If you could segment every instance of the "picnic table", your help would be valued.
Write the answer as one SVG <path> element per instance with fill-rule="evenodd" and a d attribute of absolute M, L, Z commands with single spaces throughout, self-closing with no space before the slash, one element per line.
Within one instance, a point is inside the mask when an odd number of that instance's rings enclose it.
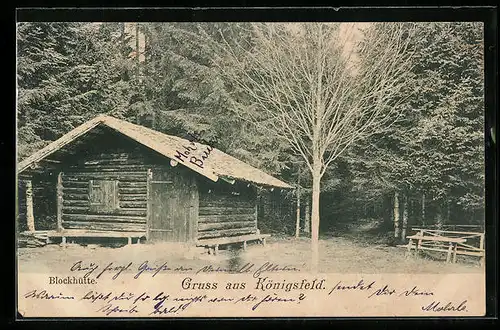
<path fill-rule="evenodd" d="M 406 237 L 410 240 L 409 241 L 407 248 L 410 254 L 413 246 L 413 240 L 418 241 L 415 245 L 415 254 L 418 254 L 418 250 L 429 250 L 436 251 L 447 252 L 447 257 L 446 262 L 450 262 L 451 256 L 453 256 L 453 263 L 457 262 L 456 261 L 457 249 L 457 243 L 466 243 L 466 240 L 461 238 L 454 238 L 438 236 L 430 236 L 414 235 Z M 422 243 L 426 241 L 439 242 L 448 243 L 448 249 L 446 250 L 439 248 L 426 246 Z"/>
<path fill-rule="evenodd" d="M 417 231 L 417 234 L 408 236 L 407 255 L 409 255 L 413 248 L 416 256 L 420 250 L 428 250 L 432 251 L 445 252 L 447 256 L 446 261 L 456 263 L 457 254 L 475 256 L 481 257 L 481 264 L 484 264 L 484 233 L 463 232 L 455 231 L 436 230 L 421 228 L 413 228 L 413 230 Z M 478 246 L 474 246 L 469 243 L 468 240 L 477 241 L 478 238 Z"/>

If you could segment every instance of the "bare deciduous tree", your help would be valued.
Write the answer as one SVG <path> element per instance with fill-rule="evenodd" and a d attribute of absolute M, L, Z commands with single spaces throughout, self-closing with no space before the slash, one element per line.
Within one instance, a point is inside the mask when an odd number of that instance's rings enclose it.
<path fill-rule="evenodd" d="M 398 117 L 398 101 L 393 97 L 402 87 L 409 72 L 411 55 L 408 49 L 408 39 L 404 36 L 409 30 L 398 23 L 381 23 L 371 24 L 361 29 L 359 24 L 335 23 L 264 23 L 252 25 L 254 37 L 251 44 L 234 43 L 223 39 L 216 65 L 226 82 L 234 87 L 235 93 L 232 97 L 237 114 L 243 118 L 269 130 L 273 134 L 286 140 L 294 151 L 301 155 L 310 171 L 313 179 L 311 225 L 312 269 L 317 270 L 318 261 L 320 182 L 328 167 L 353 143 L 374 133 L 382 131 Z"/>

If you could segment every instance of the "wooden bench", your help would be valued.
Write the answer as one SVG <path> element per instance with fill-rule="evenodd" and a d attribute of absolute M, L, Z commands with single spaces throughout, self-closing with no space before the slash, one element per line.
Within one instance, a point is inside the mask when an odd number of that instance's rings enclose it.
<path fill-rule="evenodd" d="M 456 255 L 463 255 L 480 257 L 480 264 L 484 265 L 485 252 L 484 243 L 485 236 L 483 232 L 452 231 L 448 230 L 420 228 L 412 228 L 412 230 L 417 231 L 417 236 L 450 238 L 455 239 L 461 239 L 461 241 L 454 242 L 453 253 L 454 263 L 456 259 Z M 435 247 L 424 246 L 420 249 L 425 249 L 430 250 Z M 436 245 L 440 242 L 445 242 L 442 240 L 433 240 L 438 243 Z M 443 247 L 439 247 L 438 248 L 441 252 Z"/>
<path fill-rule="evenodd" d="M 136 243 L 140 243 L 140 239 L 146 237 L 145 232 L 122 232 L 102 231 L 82 230 L 64 229 L 59 231 L 49 231 L 47 234 L 47 243 L 50 243 L 50 238 L 61 238 L 61 242 L 64 246 L 67 242 L 67 238 L 127 238 L 127 244 L 132 244 L 132 239 L 135 238 L 137 239 Z"/>
<path fill-rule="evenodd" d="M 270 237 L 270 234 L 263 234 L 257 233 L 255 234 L 243 235 L 239 236 L 227 237 L 214 238 L 204 239 L 197 240 L 196 246 L 200 247 L 204 247 L 209 249 L 209 253 L 213 253 L 215 256 L 218 252 L 219 246 L 243 242 L 243 249 L 246 250 L 247 248 L 247 242 L 259 240 L 265 247 L 266 242 L 266 238 Z"/>
<path fill-rule="evenodd" d="M 409 240 L 407 247 L 407 254 L 409 255 L 413 247 L 413 240 L 418 241 L 415 245 L 415 254 L 418 254 L 418 250 L 427 250 L 443 252 L 447 252 L 447 257 L 446 262 L 450 262 L 451 257 L 453 256 L 453 263 L 456 263 L 457 247 L 458 243 L 465 243 L 467 239 L 459 238 L 455 238 L 440 236 L 430 236 L 420 235 L 416 234 L 418 235 L 406 236 Z M 437 242 L 448 243 L 448 248 L 444 249 L 440 247 L 434 246 L 426 246 L 424 242 Z"/>

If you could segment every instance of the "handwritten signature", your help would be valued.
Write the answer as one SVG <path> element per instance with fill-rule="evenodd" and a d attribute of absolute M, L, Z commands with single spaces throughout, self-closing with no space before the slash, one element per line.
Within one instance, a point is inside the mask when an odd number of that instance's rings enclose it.
<path fill-rule="evenodd" d="M 467 310 L 467 305 L 466 307 L 467 300 L 464 300 L 457 305 L 451 302 L 444 304 L 442 302 L 438 301 L 432 301 L 429 305 L 423 306 L 421 307 L 422 311 L 431 312 L 450 312 L 448 311 L 466 312 Z"/>

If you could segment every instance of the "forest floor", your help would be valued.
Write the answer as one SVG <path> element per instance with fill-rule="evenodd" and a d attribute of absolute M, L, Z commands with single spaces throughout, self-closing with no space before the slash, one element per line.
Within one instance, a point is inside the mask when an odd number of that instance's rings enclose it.
<path fill-rule="evenodd" d="M 64 248 L 56 244 L 52 244 L 37 248 L 18 248 L 18 271 L 23 272 L 65 272 L 78 260 L 89 262 L 107 262 L 124 263 L 131 260 L 136 266 L 147 260 L 149 265 L 159 266 L 165 262 L 171 265 L 181 266 L 195 270 L 210 265 L 233 269 L 248 262 L 258 265 L 268 262 L 282 266 L 293 267 L 307 271 L 310 257 L 310 240 L 306 238 L 295 239 L 288 237 L 280 237 L 273 235 L 266 246 L 258 244 L 249 244 L 246 252 L 239 248 L 228 250 L 221 250 L 217 256 L 210 255 L 202 248 L 188 248 L 173 244 L 136 244 L 118 247 L 111 247 L 92 245 L 69 244 Z M 385 243 L 387 235 L 378 236 L 370 233 L 369 227 L 367 230 L 339 230 L 322 236 L 320 242 L 320 271 L 331 273 L 364 273 L 368 274 L 385 273 L 473 273 L 484 272 L 484 268 L 480 266 L 478 258 L 467 258 L 459 256 L 456 264 L 446 263 L 444 253 L 438 253 L 434 256 L 422 255 L 417 257 L 405 258 L 405 248 L 390 246 Z"/>

